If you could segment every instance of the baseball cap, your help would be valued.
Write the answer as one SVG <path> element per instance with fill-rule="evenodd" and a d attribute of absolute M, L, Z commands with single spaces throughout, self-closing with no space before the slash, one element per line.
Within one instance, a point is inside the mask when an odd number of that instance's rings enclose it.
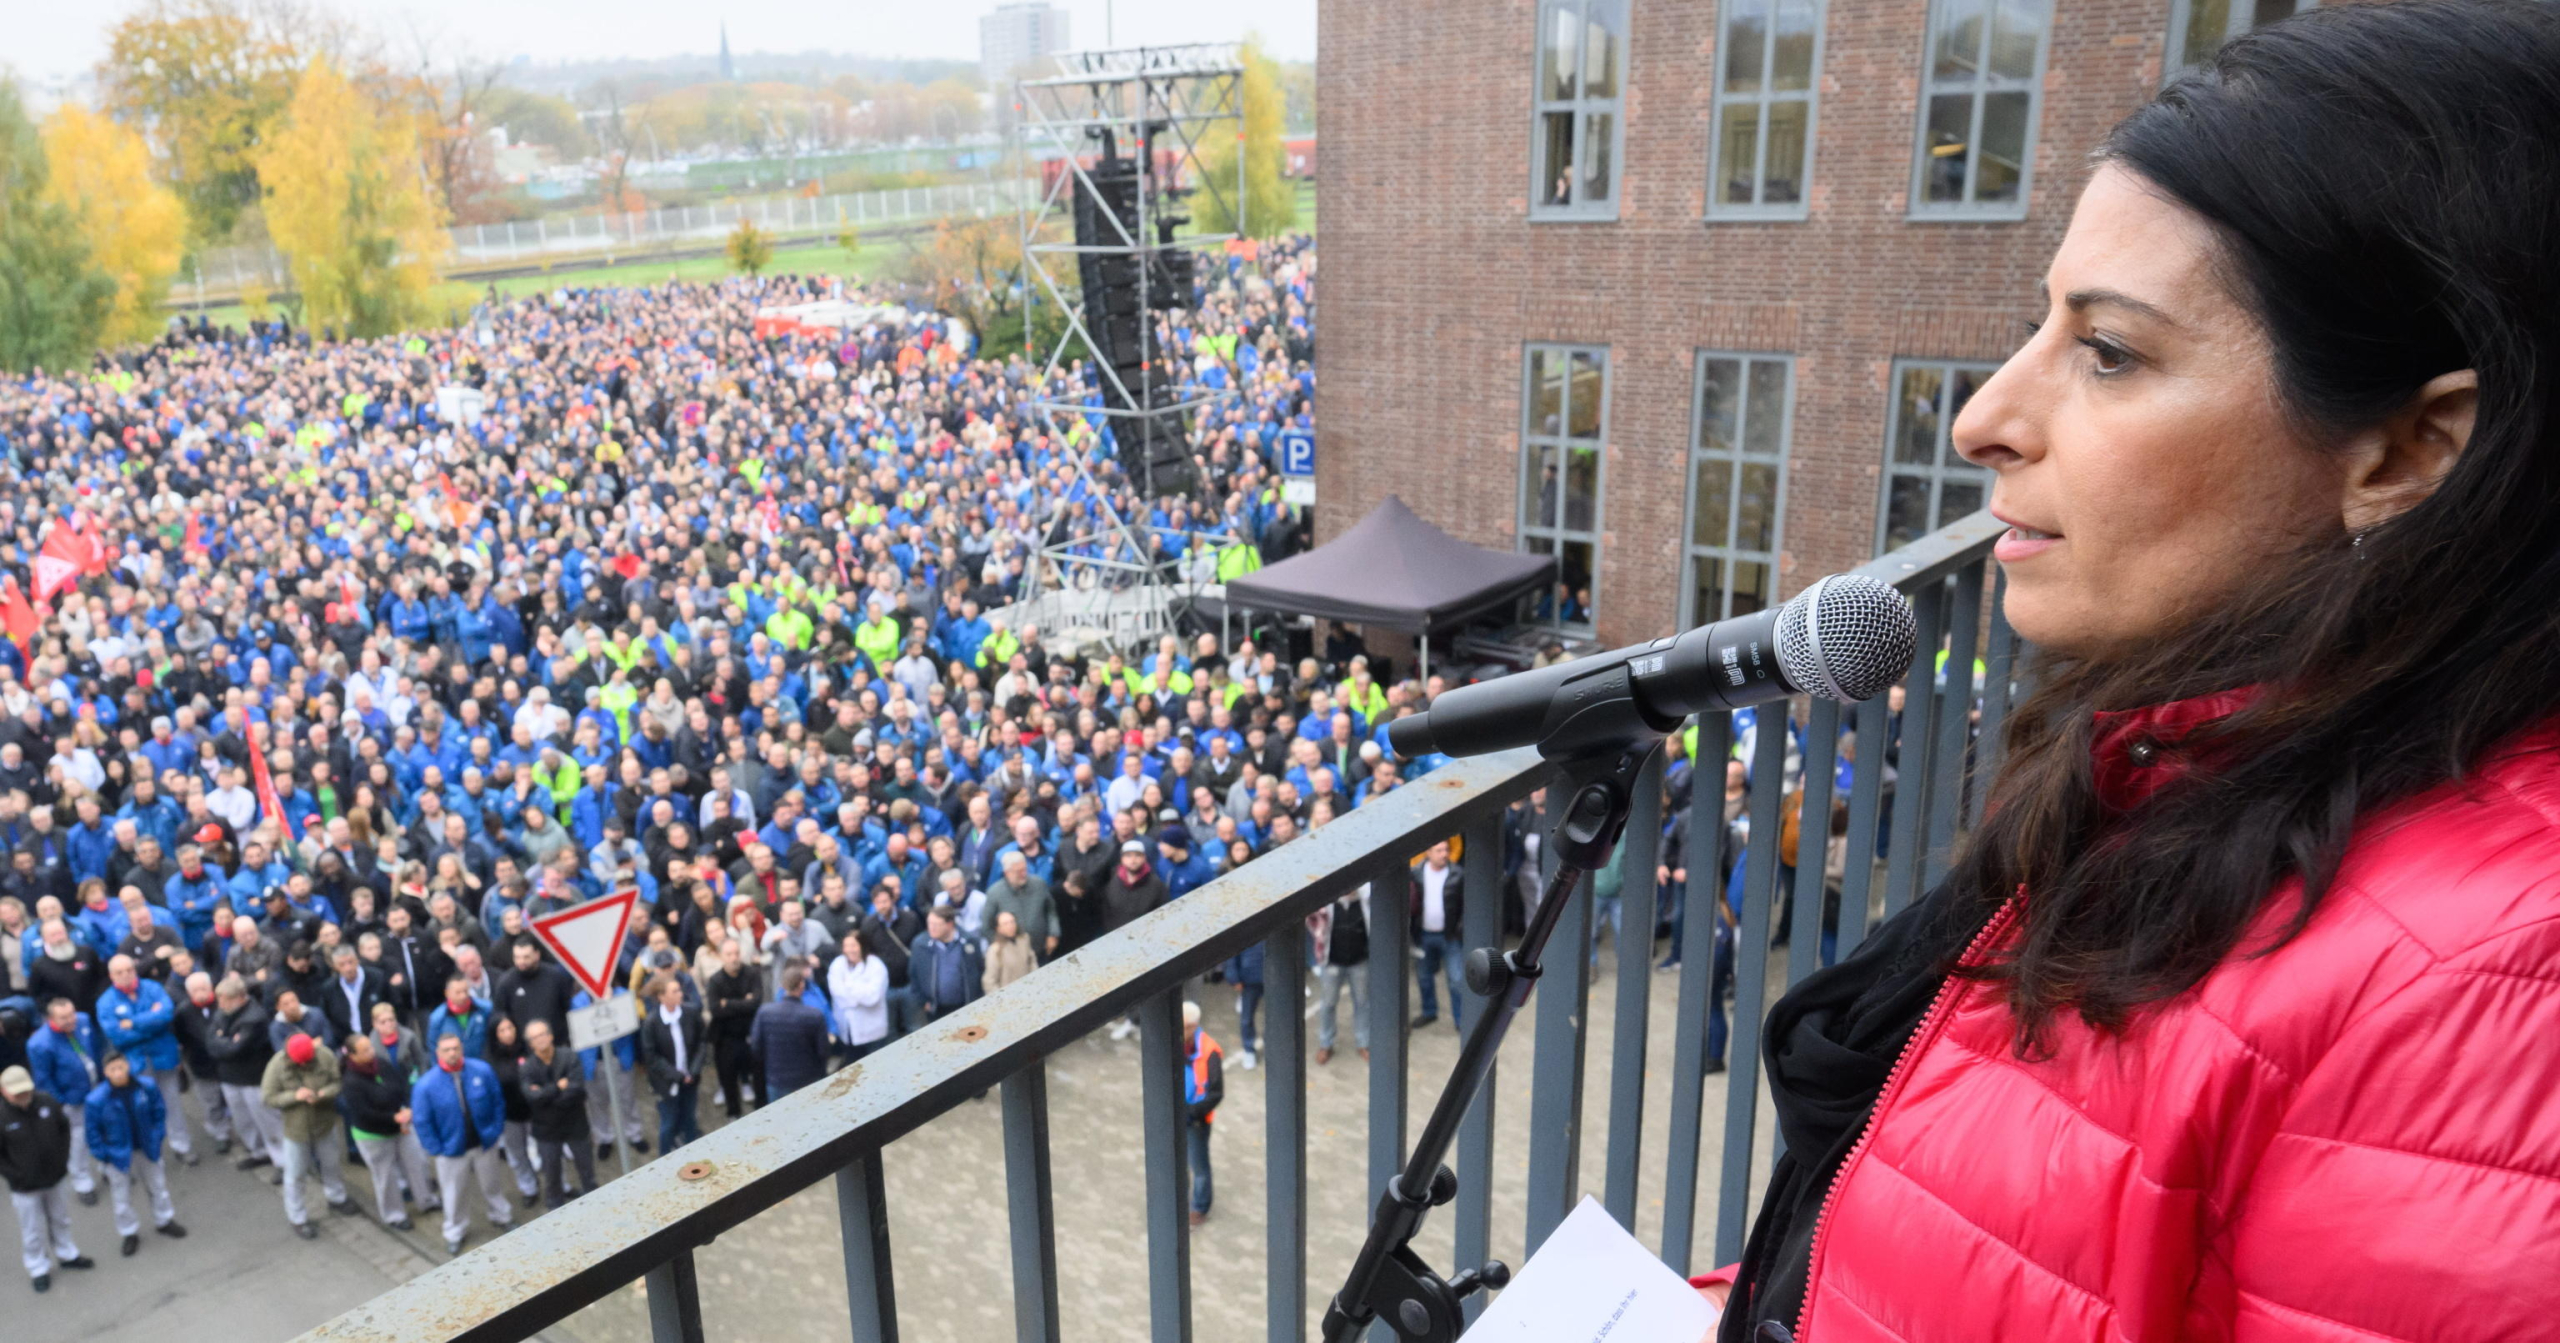
<path fill-rule="evenodd" d="M 309 1035 L 297 1033 L 288 1038 L 285 1047 L 285 1052 L 290 1061 L 297 1065 L 307 1065 L 311 1063 L 316 1054 L 316 1045 Z"/>
<path fill-rule="evenodd" d="M 196 832 L 193 839 L 200 844 L 208 844 L 218 842 L 222 839 L 223 831 L 219 824 L 207 823 Z"/>
<path fill-rule="evenodd" d="M 23 1097 L 32 1093 L 36 1087 L 28 1068 L 13 1065 L 0 1072 L 0 1094 Z"/>
<path fill-rule="evenodd" d="M 1133 839 L 1123 843 L 1120 850 L 1124 854 L 1144 854 L 1148 851 L 1146 845 L 1141 841 Z"/>

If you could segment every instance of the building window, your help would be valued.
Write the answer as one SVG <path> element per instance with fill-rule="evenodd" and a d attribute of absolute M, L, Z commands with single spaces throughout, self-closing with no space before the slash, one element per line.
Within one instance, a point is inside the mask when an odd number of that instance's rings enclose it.
<path fill-rule="evenodd" d="M 1708 212 L 1711 217 L 1804 217 L 1823 12 L 1822 0 L 1726 0 L 1722 7 Z"/>
<path fill-rule="evenodd" d="M 1996 364 L 1904 360 L 1895 364 L 1894 399 L 1889 420 L 1882 506 L 1878 530 L 1877 553 L 1896 549 L 1985 507 L 1992 473 L 1966 461 L 1952 448 L 1951 427 L 1974 391 L 1998 369 Z"/>
<path fill-rule="evenodd" d="M 2315 7 L 2319 0 L 2178 0 L 2173 4 L 2165 74 L 2173 78 L 2210 58 L 2224 43 L 2248 31 Z"/>
<path fill-rule="evenodd" d="M 1529 603 L 1525 617 L 1536 623 L 1587 628 L 1594 623 L 1603 446 L 1607 435 L 1608 351 L 1606 347 L 1532 345 L 1526 350 L 1520 543 L 1526 552 L 1559 557 L 1558 584 Z"/>
<path fill-rule="evenodd" d="M 2015 218 L 2024 215 L 2050 0 L 1932 0 L 1912 209 L 1914 216 Z"/>
<path fill-rule="evenodd" d="M 1531 216 L 1539 218 L 1615 219 L 1622 151 L 1627 0 L 1542 0 L 1539 10 Z"/>
<path fill-rule="evenodd" d="M 1773 603 L 1782 523 L 1784 469 L 1791 423 L 1792 360 L 1784 356 L 1707 354 L 1699 359 L 1693 420 L 1682 627 L 1759 611 Z"/>

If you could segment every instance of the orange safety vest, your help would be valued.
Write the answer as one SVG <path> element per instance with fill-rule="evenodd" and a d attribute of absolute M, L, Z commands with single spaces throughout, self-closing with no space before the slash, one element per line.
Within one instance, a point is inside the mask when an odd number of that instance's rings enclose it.
<path fill-rule="evenodd" d="M 1214 1059 L 1222 1059 L 1223 1050 L 1203 1029 L 1195 1032 L 1197 1048 L 1189 1062 L 1191 1090 L 1202 1095 L 1206 1094 L 1209 1062 Z M 1204 1118 L 1203 1123 L 1214 1123 L 1214 1109 Z"/>

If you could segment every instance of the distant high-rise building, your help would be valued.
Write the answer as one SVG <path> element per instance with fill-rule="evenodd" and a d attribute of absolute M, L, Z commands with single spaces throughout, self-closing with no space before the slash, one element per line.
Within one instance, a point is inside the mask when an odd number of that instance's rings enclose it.
<path fill-rule="evenodd" d="M 1002 89 L 1023 67 L 1044 56 L 1065 50 L 1070 46 L 1068 10 L 1042 0 L 1019 0 L 1001 4 L 981 18 L 981 74 L 991 87 Z M 1009 100 L 998 97 L 1000 107 Z"/>

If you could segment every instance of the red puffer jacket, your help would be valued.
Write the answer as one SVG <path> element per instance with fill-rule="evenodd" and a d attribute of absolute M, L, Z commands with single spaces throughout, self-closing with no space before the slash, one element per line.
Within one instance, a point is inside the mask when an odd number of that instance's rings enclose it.
<path fill-rule="evenodd" d="M 1944 989 L 1881 1095 L 1870 1131 L 1837 1177 L 1816 1235 L 1799 1343 L 2103 1340 L 2262 1343 L 2560 1339 L 2560 719 L 2511 741 L 2467 779 L 2362 822 L 2336 884 L 2305 932 L 2272 956 L 2231 958 L 2199 987 L 2111 1038 L 2066 1017 L 2051 1058 L 2021 1063 L 2010 1050 L 2010 1016 L 1983 985 L 1961 980 Z M 2228 694 L 2104 718 L 2095 761 L 2104 794 L 2129 802 L 2180 767 L 2174 744 L 2186 729 L 2238 706 Z M 2259 930 L 2280 927 L 2293 901 L 2280 890 Z M 2013 907 L 1984 936 L 2000 937 Z"/>

